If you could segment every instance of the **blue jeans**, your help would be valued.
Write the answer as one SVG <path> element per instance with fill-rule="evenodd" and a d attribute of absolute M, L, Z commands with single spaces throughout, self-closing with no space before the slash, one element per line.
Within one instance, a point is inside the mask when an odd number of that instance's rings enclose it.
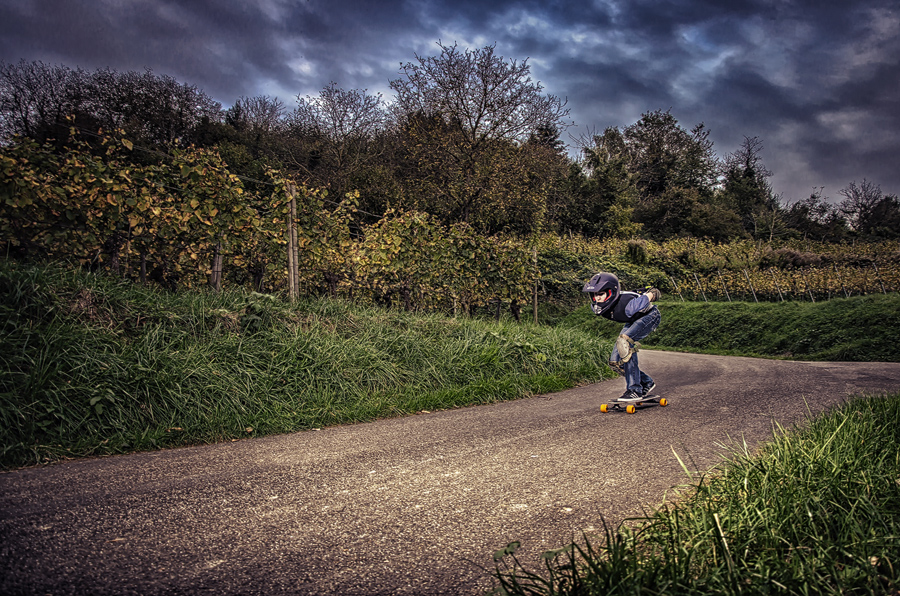
<path fill-rule="evenodd" d="M 653 306 L 647 314 L 633 323 L 626 324 L 621 332 L 636 342 L 644 339 L 657 328 L 662 318 L 657 307 Z M 624 365 L 624 374 L 628 389 L 639 395 L 643 394 L 645 389 L 653 384 L 653 379 L 639 368 L 638 359 L 638 353 L 634 353 L 630 359 Z M 616 363 L 621 360 L 615 343 L 610 358 L 610 363 Z"/>

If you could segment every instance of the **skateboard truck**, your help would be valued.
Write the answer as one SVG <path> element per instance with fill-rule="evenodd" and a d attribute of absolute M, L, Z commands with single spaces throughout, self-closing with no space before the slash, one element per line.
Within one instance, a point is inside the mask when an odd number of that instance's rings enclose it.
<path fill-rule="evenodd" d="M 600 405 L 600 411 L 604 413 L 613 412 L 625 412 L 631 414 L 635 413 L 637 410 L 658 405 L 664 407 L 668 405 L 668 400 L 658 395 L 649 395 L 639 400 L 631 402 L 622 402 L 614 401 Z"/>

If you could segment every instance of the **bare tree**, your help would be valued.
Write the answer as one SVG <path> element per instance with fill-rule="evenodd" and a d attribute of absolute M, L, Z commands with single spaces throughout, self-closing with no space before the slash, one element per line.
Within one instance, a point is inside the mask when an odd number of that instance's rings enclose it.
<path fill-rule="evenodd" d="M 863 236 L 874 236 L 886 238 L 896 238 L 900 233 L 896 228 L 900 222 L 900 203 L 896 195 L 885 195 L 879 186 L 865 179 L 860 183 L 852 182 L 839 192 L 844 198 L 838 208 L 845 215 L 852 230 Z"/>
<path fill-rule="evenodd" d="M 298 107 L 288 116 L 290 135 L 300 143 L 301 151 L 293 157 L 294 164 L 310 178 L 341 194 L 352 189 L 348 188 L 349 180 L 357 176 L 381 154 L 382 148 L 379 139 L 386 121 L 386 113 L 381 94 L 371 95 L 365 90 L 342 90 L 333 82 L 322 90 L 318 96 L 297 96 Z"/>
<path fill-rule="evenodd" d="M 59 135 L 66 136 L 65 124 L 67 116 L 85 111 L 88 100 L 89 75 L 83 70 L 51 65 L 40 62 L 27 62 L 23 60 L 16 64 L 0 63 L 0 137 L 8 138 L 14 135 L 23 135 L 41 142 Z"/>
<path fill-rule="evenodd" d="M 237 130 L 265 134 L 277 131 L 284 123 L 286 109 L 284 103 L 276 97 L 264 95 L 249 98 L 241 97 L 225 112 L 225 122 Z"/>
<path fill-rule="evenodd" d="M 851 229 L 858 231 L 865 225 L 875 207 L 884 196 L 880 187 L 864 178 L 861 183 L 852 182 L 839 192 L 845 199 L 839 204 L 840 211 L 846 216 Z"/>
<path fill-rule="evenodd" d="M 467 145 L 476 145 L 490 138 L 523 142 L 543 128 L 561 131 L 570 124 L 565 121 L 570 111 L 565 108 L 566 102 L 555 96 L 544 94 L 542 85 L 531 80 L 527 59 L 520 62 L 515 60 L 507 61 L 495 54 L 495 44 L 476 50 L 460 50 L 456 44 L 449 46 L 438 43 L 442 53 L 435 57 L 416 56 L 416 62 L 405 63 L 401 68 L 401 78 L 391 82 L 391 87 L 397 94 L 397 106 L 403 115 L 423 114 L 429 117 L 437 115 L 448 118 L 459 124 Z"/>
<path fill-rule="evenodd" d="M 194 86 L 179 83 L 172 77 L 155 75 L 152 71 L 119 73 L 110 69 L 102 69 L 90 74 L 80 69 L 23 61 L 16 65 L 0 63 L 0 133 L 4 136 L 19 134 L 41 141 L 67 135 L 68 117 L 74 115 L 76 125 L 89 129 L 124 129 L 134 141 L 155 146 L 165 146 L 185 137 L 205 119 L 216 120 L 220 119 L 221 106 Z"/>

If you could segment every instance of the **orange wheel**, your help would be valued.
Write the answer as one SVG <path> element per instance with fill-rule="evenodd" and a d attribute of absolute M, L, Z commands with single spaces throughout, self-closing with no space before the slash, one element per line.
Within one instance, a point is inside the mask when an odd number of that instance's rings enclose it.
<path fill-rule="evenodd" d="M 603 413 L 607 413 L 608 411 L 608 404 L 602 404 L 600 407 L 600 411 Z"/>
<path fill-rule="evenodd" d="M 626 412 L 630 414 L 631 414 L 635 413 L 636 409 L 636 407 L 635 406 L 630 404 L 626 408 Z"/>
<path fill-rule="evenodd" d="M 668 405 L 668 402 L 666 398 L 661 398 L 659 401 L 659 405 L 664 407 Z"/>

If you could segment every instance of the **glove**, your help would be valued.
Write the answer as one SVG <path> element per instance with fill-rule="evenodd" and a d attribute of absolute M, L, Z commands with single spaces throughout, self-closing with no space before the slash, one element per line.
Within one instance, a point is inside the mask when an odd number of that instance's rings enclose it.
<path fill-rule="evenodd" d="M 661 295 L 660 291 L 656 287 L 646 286 L 642 291 L 643 294 L 649 295 L 650 301 L 653 302 L 660 300 Z"/>

